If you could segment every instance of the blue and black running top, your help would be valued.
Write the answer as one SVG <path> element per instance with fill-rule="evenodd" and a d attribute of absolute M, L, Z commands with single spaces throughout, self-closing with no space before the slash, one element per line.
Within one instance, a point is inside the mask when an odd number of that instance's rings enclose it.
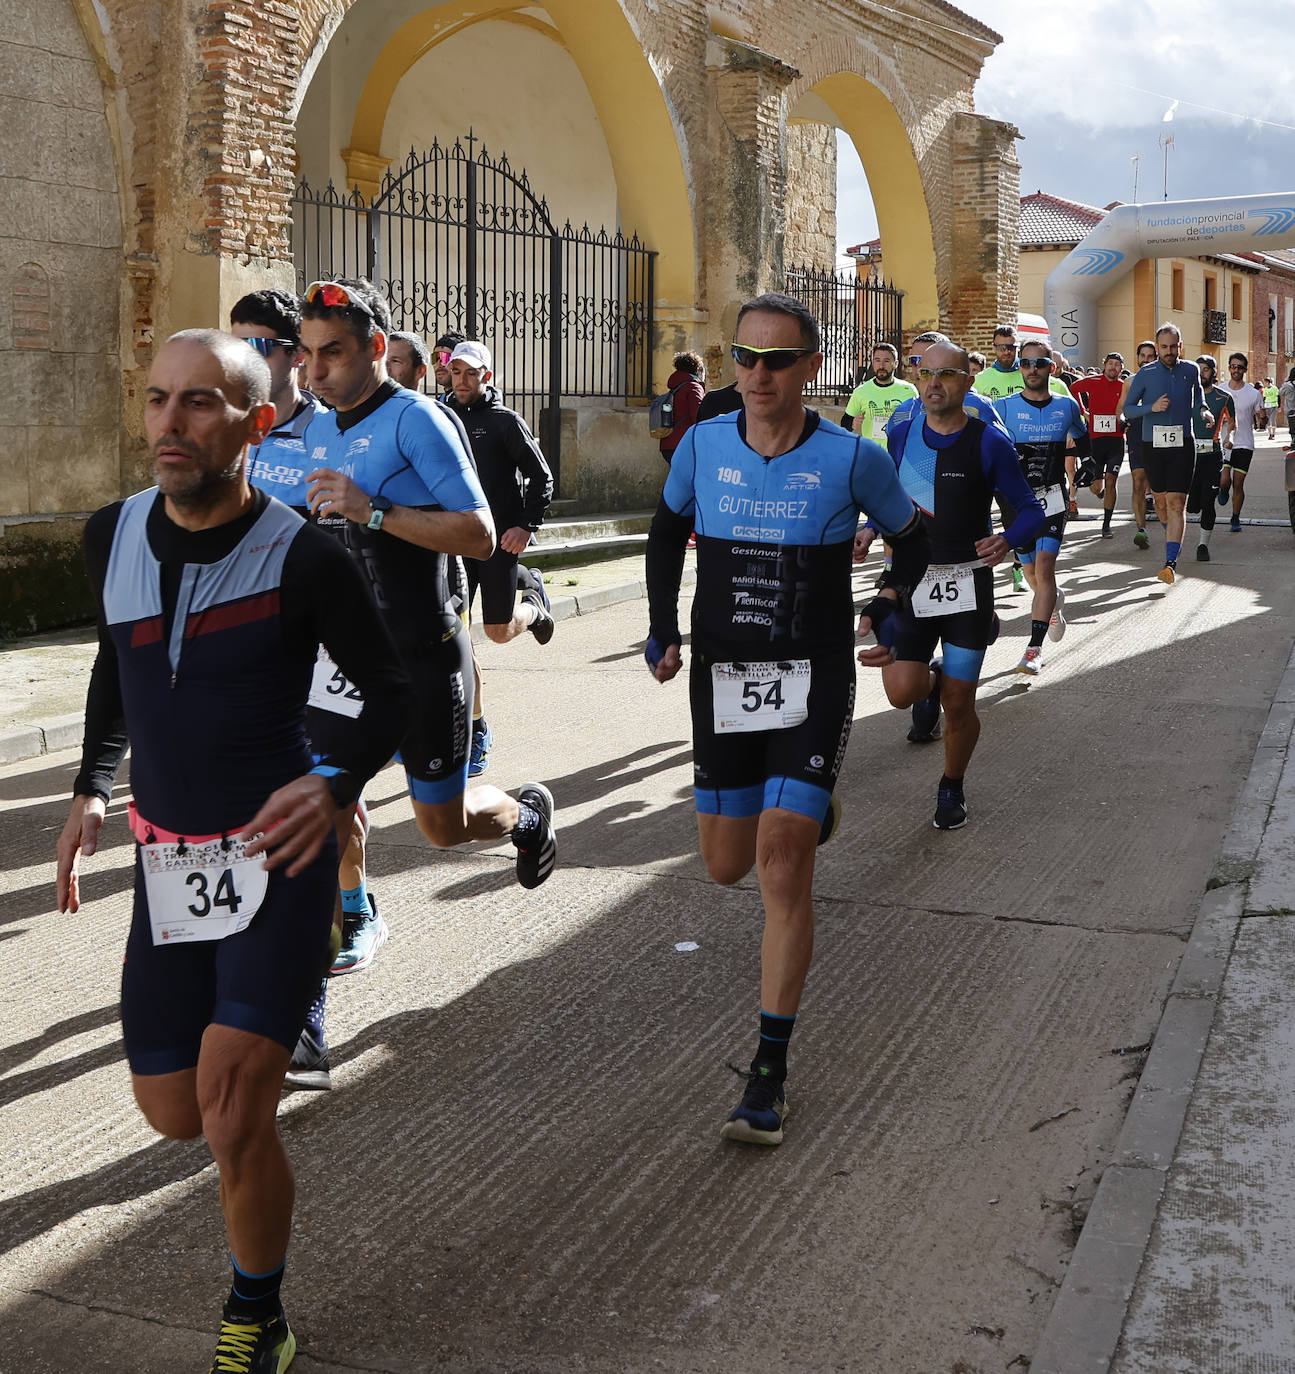
<path fill-rule="evenodd" d="M 306 492 L 307 454 L 304 436 L 311 421 L 326 409 L 310 392 L 303 392 L 301 404 L 284 424 L 271 430 L 260 444 L 249 448 L 247 463 L 247 477 L 250 484 L 297 510 L 304 510 L 307 504 Z"/>
<path fill-rule="evenodd" d="M 895 475 L 894 465 L 880 444 L 851 434 L 808 409 L 801 438 L 792 450 L 768 460 L 746 444 L 746 413 L 739 411 L 701 422 L 687 431 L 675 451 L 663 493 L 662 509 L 691 524 L 697 535 L 697 580 L 693 608 L 693 648 L 714 658 L 780 659 L 849 649 L 853 644 L 853 604 L 850 574 L 853 539 L 862 510 L 884 530 L 897 534 L 911 525 L 917 514 Z M 648 577 L 653 633 L 662 643 L 677 642 L 677 576 L 671 590 L 653 576 Z"/>
<path fill-rule="evenodd" d="M 311 770 L 311 752 L 306 739 L 306 700 L 320 642 L 363 693 L 364 706 L 345 744 L 323 762 L 353 777 L 355 791 L 385 763 L 399 743 L 412 696 L 408 677 L 359 575 L 343 551 L 289 508 L 257 491 L 249 512 L 222 526 L 190 532 L 171 522 L 155 489 L 99 510 L 86 524 L 85 545 L 92 586 L 100 602 L 99 648 L 87 697 L 85 744 L 75 792 L 108 798 L 127 740 L 132 750 L 131 784 L 141 816 L 153 824 L 183 835 L 214 835 L 244 827 L 274 790 Z"/>
<path fill-rule="evenodd" d="M 461 429 L 440 403 L 387 381 L 364 403 L 346 412 L 327 411 L 313 419 L 305 434 L 309 471 L 328 466 L 350 478 L 368 496 L 384 495 L 394 504 L 422 510 L 485 511 L 489 508 Z M 410 543 L 383 530 L 375 531 L 339 515 L 319 519 L 319 526 L 341 539 L 366 574 L 376 601 L 402 654 L 422 654 L 460 624 L 452 603 L 445 554 Z"/>
<path fill-rule="evenodd" d="M 1181 359 L 1170 368 L 1158 360 L 1139 369 L 1130 382 L 1123 409 L 1125 417 L 1131 421 L 1141 421 L 1140 434 L 1144 444 L 1153 445 L 1155 426 L 1182 426 L 1185 438 L 1191 438 L 1194 418 L 1206 405 L 1199 370 L 1195 363 Z M 1170 398 L 1168 408 L 1157 412 L 1151 407 L 1163 396 Z"/>
<path fill-rule="evenodd" d="M 1066 439 L 1074 439 L 1079 456 L 1087 456 L 1091 449 L 1084 414 L 1075 399 L 1051 393 L 1041 402 L 1028 399 L 1023 391 L 998 398 L 995 405 L 1019 457 L 1022 470 L 1031 487 L 1036 491 L 1065 482 Z"/>
<path fill-rule="evenodd" d="M 1045 524 L 1045 511 L 1024 478 L 1015 450 L 1003 430 L 972 417 L 956 435 L 941 435 L 930 429 L 921 410 L 916 417 L 912 412 L 890 427 L 888 448 L 906 492 L 929 517 L 932 542 L 931 562 L 951 563 L 976 560 L 975 542 L 991 534 L 991 501 L 999 492 L 1018 514 L 1004 534 L 1010 544 L 1028 543 Z"/>

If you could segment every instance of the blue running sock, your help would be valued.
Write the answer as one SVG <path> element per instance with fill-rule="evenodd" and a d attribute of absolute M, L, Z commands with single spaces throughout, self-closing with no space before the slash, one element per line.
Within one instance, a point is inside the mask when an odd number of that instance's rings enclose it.
<path fill-rule="evenodd" d="M 324 1031 L 325 1009 L 329 980 L 327 976 L 321 981 L 320 987 L 307 1012 L 305 1022 L 306 1027 L 321 1046 L 324 1042 Z"/>
<path fill-rule="evenodd" d="M 760 1015 L 760 1038 L 753 1065 L 765 1066 L 775 1070 L 775 1075 L 785 1078 L 787 1049 L 795 1024 L 796 1017 L 768 1013 L 761 1010 Z"/>
<path fill-rule="evenodd" d="M 280 1291 L 285 1269 L 286 1260 L 275 1269 L 262 1274 L 245 1274 L 231 1254 L 233 1269 L 233 1282 L 230 1293 L 230 1306 L 257 1321 L 277 1316 L 280 1306 Z"/>
<path fill-rule="evenodd" d="M 1181 545 L 1181 541 L 1167 541 L 1166 546 L 1166 563 L 1170 566 L 1174 566 L 1179 556 Z"/>
<path fill-rule="evenodd" d="M 341 890 L 341 897 L 343 913 L 354 915 L 368 916 L 370 912 L 366 883 L 363 877 L 358 887 L 350 890 Z"/>

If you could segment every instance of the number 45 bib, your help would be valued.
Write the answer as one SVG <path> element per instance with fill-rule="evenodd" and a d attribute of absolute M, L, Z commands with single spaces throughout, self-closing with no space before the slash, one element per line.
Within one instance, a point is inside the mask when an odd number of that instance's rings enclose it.
<path fill-rule="evenodd" d="M 716 663 L 712 665 L 714 728 L 718 734 L 766 731 L 792 728 L 807 720 L 811 669 L 810 660 L 795 660 L 790 662 L 745 663 Z"/>
<path fill-rule="evenodd" d="M 978 560 L 964 563 L 928 566 L 925 574 L 912 593 L 911 602 L 914 615 L 920 618 L 940 617 L 976 609 L 975 568 L 981 565 Z"/>

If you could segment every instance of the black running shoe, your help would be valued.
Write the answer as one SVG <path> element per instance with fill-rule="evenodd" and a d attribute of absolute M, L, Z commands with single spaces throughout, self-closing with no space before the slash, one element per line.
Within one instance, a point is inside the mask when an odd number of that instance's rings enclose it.
<path fill-rule="evenodd" d="M 933 827 L 942 830 L 951 830 L 963 827 L 967 822 L 967 809 L 964 796 L 960 791 L 951 787 L 941 786 L 938 791 L 937 807 L 933 820 Z"/>
<path fill-rule="evenodd" d="M 556 624 L 551 613 L 551 603 L 544 587 L 542 575 L 537 569 L 518 567 L 518 585 L 521 589 L 521 601 L 533 607 L 534 617 L 528 628 L 539 644 L 545 645 L 552 639 Z"/>
<path fill-rule="evenodd" d="M 931 661 L 930 666 L 935 675 L 935 683 L 928 696 L 912 707 L 912 724 L 907 735 L 909 742 L 931 742 L 940 738 L 940 701 L 942 682 L 942 659 L 938 658 Z"/>
<path fill-rule="evenodd" d="M 289 1067 L 285 1075 L 285 1084 L 304 1089 L 326 1091 L 331 1089 L 331 1079 L 328 1047 L 322 1039 L 316 1039 L 309 1027 L 303 1027 L 299 1035 L 298 1043 L 293 1052 Z"/>
<path fill-rule="evenodd" d="M 1207 562 L 1212 561 L 1208 546 L 1202 544 L 1197 546 L 1196 553 L 1196 561 Z"/>
<path fill-rule="evenodd" d="M 548 788 L 539 783 L 527 783 L 518 790 L 516 801 L 532 808 L 541 819 L 538 831 L 529 836 L 525 847 L 517 844 L 516 874 L 519 884 L 526 889 L 534 889 L 546 880 L 554 868 L 556 859 L 556 832 L 552 822 L 554 803 Z"/>
<path fill-rule="evenodd" d="M 747 1085 L 741 1100 L 721 1129 L 722 1138 L 739 1142 L 775 1146 L 783 1140 L 783 1122 L 789 1110 L 785 1092 L 784 1079 L 775 1077 L 770 1067 L 753 1064 L 746 1076 Z"/>
<path fill-rule="evenodd" d="M 273 1318 L 254 1320 L 226 1303 L 215 1356 L 209 1374 L 284 1374 L 294 1358 L 296 1347 L 294 1338 L 281 1308 Z"/>

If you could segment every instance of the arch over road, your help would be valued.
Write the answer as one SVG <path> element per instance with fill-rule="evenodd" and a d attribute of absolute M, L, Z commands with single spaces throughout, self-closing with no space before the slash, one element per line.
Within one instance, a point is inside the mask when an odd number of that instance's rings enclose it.
<path fill-rule="evenodd" d="M 1056 345 L 1071 360 L 1088 361 L 1097 347 L 1097 301 L 1142 258 L 1203 255 L 1250 250 L 1261 251 L 1295 244 L 1295 191 L 1264 195 L 1116 206 L 1050 273 L 1045 284 L 1044 309 Z"/>

